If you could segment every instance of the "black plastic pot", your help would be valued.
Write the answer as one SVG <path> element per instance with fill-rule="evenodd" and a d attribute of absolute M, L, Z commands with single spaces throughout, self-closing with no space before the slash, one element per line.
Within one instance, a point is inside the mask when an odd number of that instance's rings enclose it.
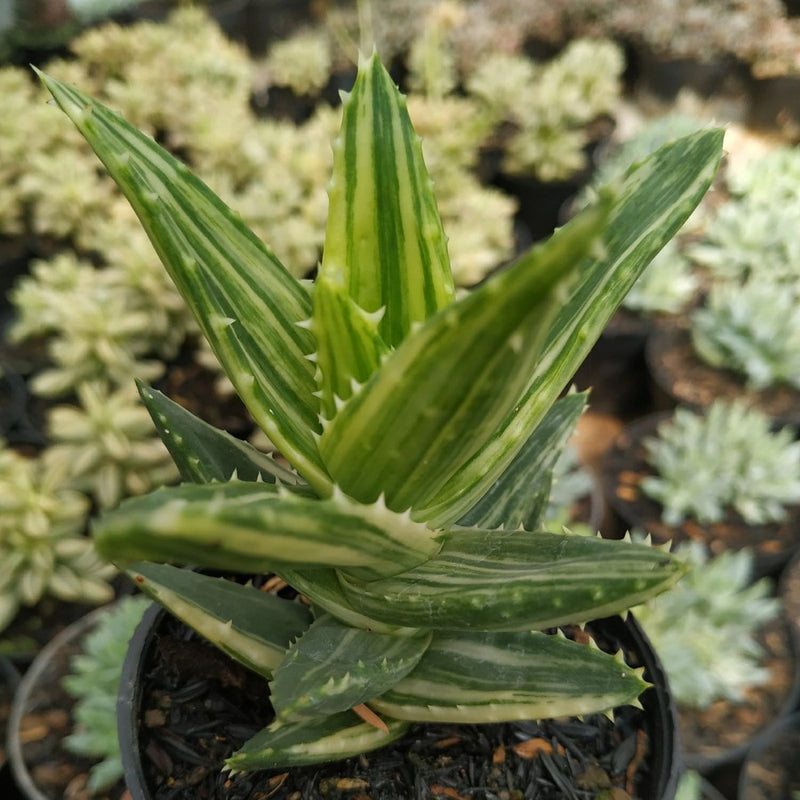
<path fill-rule="evenodd" d="M 629 661 L 633 657 L 645 667 L 645 678 L 654 685 L 640 699 L 645 710 L 647 730 L 652 748 L 649 775 L 642 793 L 647 800 L 673 800 L 681 771 L 676 711 L 661 664 L 638 623 L 629 615 L 626 620 L 615 616 L 589 624 L 620 644 Z M 117 707 L 119 737 L 126 783 L 132 800 L 154 800 L 155 795 L 148 783 L 142 759 L 143 749 L 140 737 L 143 669 L 151 649 L 157 646 L 157 642 L 171 618 L 161 607 L 154 605 L 145 614 L 130 643 L 127 658 L 123 668 Z M 414 789 L 409 787 L 408 800 L 415 798 Z"/>
<path fill-rule="evenodd" d="M 800 790 L 800 763 L 797 758 L 800 747 L 800 714 L 795 714 L 785 718 L 781 723 L 768 731 L 754 743 L 744 762 L 740 775 L 738 791 L 738 800 L 791 800 Z"/>
<path fill-rule="evenodd" d="M 0 736 L 0 796 L 5 800 L 15 800 L 21 796 L 13 782 L 10 766 L 7 761 L 6 754 L 6 742 L 7 736 L 6 725 L 4 725 Z M 0 655 L 0 685 L 2 686 L 4 707 L 7 702 L 9 707 L 16 692 L 20 681 L 20 676 L 18 671 L 11 660 L 4 655 Z"/>

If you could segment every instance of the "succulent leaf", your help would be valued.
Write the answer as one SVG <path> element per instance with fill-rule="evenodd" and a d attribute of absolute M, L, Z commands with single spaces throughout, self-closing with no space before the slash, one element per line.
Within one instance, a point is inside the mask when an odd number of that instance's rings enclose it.
<path fill-rule="evenodd" d="M 363 502 L 372 502 L 383 492 L 389 507 L 400 512 L 412 507 L 418 520 L 428 518 L 420 509 L 491 440 L 498 425 L 514 409 L 536 365 L 552 318 L 566 300 L 568 287 L 575 277 L 575 267 L 599 242 L 607 220 L 610 202 L 610 198 L 587 210 L 499 275 L 421 324 L 383 362 L 379 371 L 341 409 L 320 438 L 320 451 L 331 474 L 346 493 Z"/>
<path fill-rule="evenodd" d="M 152 419 L 158 433 L 179 469 L 184 480 L 199 483 L 229 480 L 234 475 L 241 481 L 263 481 L 301 488 L 303 483 L 296 474 L 282 467 L 275 461 L 245 442 L 210 425 L 150 386 L 137 382 L 140 396 Z"/>
<path fill-rule="evenodd" d="M 490 529 L 495 528 L 536 530 L 540 525 L 548 505 L 554 467 L 586 406 L 587 393 L 574 393 L 556 401 L 514 460 L 491 488 L 459 522 L 460 526 Z"/>
<path fill-rule="evenodd" d="M 395 514 L 380 504 L 366 506 L 352 501 L 340 494 L 328 499 L 314 499 L 283 491 L 271 484 L 231 481 L 202 485 L 192 484 L 163 488 L 143 497 L 131 498 L 96 522 L 94 533 L 99 551 L 122 561 L 143 560 L 169 561 L 249 573 L 256 571 L 278 571 L 281 564 L 289 566 L 333 566 L 345 569 L 348 575 L 365 579 L 391 575 L 425 561 L 441 548 L 433 531 L 403 515 Z"/>
<path fill-rule="evenodd" d="M 271 701 L 280 720 L 297 721 L 330 715 L 353 708 L 383 693 L 412 670 L 422 657 L 431 639 L 431 631 L 423 631 L 414 636 L 383 634 L 351 627 L 326 616 L 316 620 L 311 626 L 290 648 L 285 659 L 276 672 L 271 687 Z"/>
<path fill-rule="evenodd" d="M 268 248 L 188 168 L 111 110 L 72 87 L 39 73 L 55 100 L 82 133 L 135 209 L 155 248 L 239 394 L 258 423 L 306 479 L 323 493 L 330 491 L 330 483 L 320 459 L 313 434 L 320 431 L 313 365 L 304 357 L 315 349 L 311 335 L 296 324 L 310 318 L 311 305 L 307 290 L 280 263 Z"/>
<path fill-rule="evenodd" d="M 256 672 L 270 678 L 284 659 L 290 643 L 311 624 L 310 611 L 303 605 L 245 585 L 164 564 L 137 562 L 128 572 L 137 587 L 230 656 Z"/>
<path fill-rule="evenodd" d="M 454 289 L 444 233 L 430 179 L 425 167 L 419 138 L 411 125 L 406 104 L 376 54 L 360 60 L 357 79 L 351 93 L 343 96 L 343 119 L 340 137 L 334 144 L 334 165 L 321 274 L 345 287 L 355 303 L 369 313 L 386 309 L 378 329 L 389 347 L 396 347 L 408 334 L 415 323 L 423 321 L 453 300 Z"/>
<path fill-rule="evenodd" d="M 438 633 L 415 669 L 386 693 L 369 703 L 376 711 L 394 718 L 436 722 L 491 722 L 559 717 L 599 712 L 634 701 L 648 685 L 642 676 L 642 668 L 630 668 L 613 656 L 563 637 L 536 632 L 503 633 L 462 632 L 453 634 Z"/>
<path fill-rule="evenodd" d="M 723 130 L 701 131 L 664 146 L 630 172 L 619 193 L 607 223 L 603 255 L 588 256 L 578 269 L 580 279 L 551 322 L 541 355 L 530 375 L 526 392 L 486 442 L 423 507 L 415 508 L 415 515 L 438 527 L 452 524 L 466 512 L 508 466 L 582 362 L 625 295 L 650 261 L 683 224 L 707 190 L 718 168 L 721 157 Z"/>
<path fill-rule="evenodd" d="M 317 720 L 292 723 L 275 722 L 245 743 L 243 747 L 226 760 L 226 767 L 233 772 L 258 769 L 280 768 L 330 761 L 360 754 L 380 747 L 400 737 L 410 726 L 410 722 L 394 719 L 386 719 L 388 733 L 364 722 L 353 712 L 347 711 Z"/>
<path fill-rule="evenodd" d="M 378 318 L 380 313 L 371 315 L 359 308 L 349 296 L 343 286 L 322 273 L 315 282 L 312 295 L 314 312 L 311 329 L 317 341 L 316 363 L 319 367 L 319 389 L 324 417 L 329 420 L 334 418 L 339 403 L 348 399 L 352 393 L 353 382 L 363 383 L 375 372 L 388 348 L 378 332 Z"/>
<path fill-rule="evenodd" d="M 526 531 L 503 532 L 472 529 L 454 529 L 439 554 L 418 567 L 388 579 L 360 582 L 341 576 L 342 586 L 350 602 L 364 613 L 393 625 L 458 630 L 516 631 L 542 628 L 616 614 L 673 585 L 685 571 L 685 566 L 669 554 L 652 547 L 599 538 Z"/>

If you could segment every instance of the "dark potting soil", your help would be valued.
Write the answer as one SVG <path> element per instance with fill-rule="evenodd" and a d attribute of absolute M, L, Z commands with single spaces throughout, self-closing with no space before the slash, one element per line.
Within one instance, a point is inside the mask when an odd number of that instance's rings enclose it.
<path fill-rule="evenodd" d="M 729 401 L 740 400 L 753 407 L 757 407 L 781 424 L 800 426 L 800 391 L 787 386 L 768 387 L 759 391 L 747 389 L 743 376 L 731 370 L 716 368 L 705 363 L 695 353 L 688 329 L 678 326 L 658 326 L 648 341 L 646 355 L 649 368 L 657 384 L 676 402 L 700 409 L 707 408 L 717 397 Z"/>
<path fill-rule="evenodd" d="M 417 725 L 397 741 L 380 750 L 357 757 L 317 766 L 229 775 L 220 771 L 224 759 L 272 719 L 267 683 L 198 638 L 182 624 L 168 616 L 146 662 L 140 736 L 145 771 L 155 800 L 302 800 L 313 798 L 351 798 L 355 800 L 410 800 L 414 797 L 483 800 L 563 799 L 588 800 L 607 788 L 615 800 L 647 797 L 648 757 L 651 747 L 643 712 L 629 706 L 616 710 L 614 723 L 601 714 L 570 720 L 478 725 Z"/>

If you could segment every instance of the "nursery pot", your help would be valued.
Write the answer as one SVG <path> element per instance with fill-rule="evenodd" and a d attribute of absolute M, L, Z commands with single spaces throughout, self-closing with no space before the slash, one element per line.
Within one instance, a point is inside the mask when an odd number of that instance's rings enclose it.
<path fill-rule="evenodd" d="M 118 700 L 118 724 L 125 779 L 132 800 L 153 800 L 160 796 L 152 783 L 155 769 L 159 781 L 187 747 L 180 741 L 165 754 L 148 729 L 152 724 L 153 707 L 145 708 L 144 686 L 153 667 L 153 655 L 157 651 L 173 649 L 170 641 L 189 641 L 195 635 L 160 607 L 154 605 L 145 614 L 131 641 L 123 669 Z M 641 800 L 673 800 L 680 773 L 676 713 L 661 664 L 641 629 L 632 617 L 623 620 L 618 616 L 591 623 L 589 627 L 622 648 L 629 662 L 635 659 L 645 667 L 645 677 L 654 685 L 640 698 L 645 710 L 640 712 L 626 707 L 642 721 L 640 728 L 649 743 L 649 765 L 641 784 Z M 221 792 L 208 797 L 227 798 L 237 796 L 235 787 L 228 793 L 231 781 L 240 779 L 246 782 L 245 792 L 280 790 L 281 776 L 258 772 L 235 776 L 219 775 L 221 763 L 209 765 L 187 753 L 195 766 L 194 776 L 207 767 L 217 776 L 214 790 Z M 198 661 L 187 664 L 188 678 L 170 689 L 174 692 L 171 707 L 182 704 L 174 698 L 182 698 L 187 702 L 195 698 L 207 708 L 209 700 L 197 697 L 200 687 Z M 430 797 L 430 790 L 422 780 L 411 780 L 407 785 L 396 786 L 387 794 L 378 792 L 369 796 L 416 798 Z M 406 738 L 411 737 L 408 747 L 414 748 L 433 726 L 417 726 L 400 740 L 401 748 L 392 750 L 393 768 L 403 771 L 395 762 L 406 760 Z M 458 739 L 458 731 L 468 731 L 468 735 L 480 737 L 483 726 L 445 726 Z M 223 719 L 204 730 L 209 737 L 228 729 Z M 375 751 L 368 756 L 373 762 L 383 758 L 383 751 Z M 632 740 L 639 742 L 638 734 L 625 739 L 628 746 L 634 747 Z M 213 702 L 223 710 L 227 703 L 218 699 Z M 169 731 L 164 741 L 168 748 L 173 736 Z M 314 778 L 321 786 L 326 780 L 315 774 Z M 169 777 L 169 786 L 175 788 L 175 777 Z M 246 738 L 265 724 L 265 719 Z M 318 787 L 305 787 L 312 789 L 310 797 Z M 354 785 L 353 777 L 345 779 Z"/>
<path fill-rule="evenodd" d="M 800 714 L 796 713 L 785 718 L 780 725 L 774 727 L 754 743 L 744 762 L 740 775 L 738 794 L 738 800 L 788 800 L 800 792 L 800 762 L 797 757 L 800 747 Z"/>
<path fill-rule="evenodd" d="M 36 777 L 29 746 L 35 748 L 34 757 L 41 762 L 43 775 L 58 775 L 61 781 L 61 768 L 74 769 L 76 776 L 82 768 L 88 769 L 89 763 L 77 756 L 70 754 L 59 759 L 60 741 L 69 731 L 67 724 L 69 707 L 57 705 L 60 701 L 52 696 L 53 690 L 60 691 L 61 680 L 68 674 L 71 657 L 79 652 L 82 639 L 109 609 L 102 606 L 87 614 L 61 631 L 37 654 L 21 680 L 12 705 L 8 723 L 7 742 L 8 758 L 16 784 L 25 800 L 49 800 L 57 790 L 54 783 L 49 794 Z M 45 734 L 34 740 L 32 730 L 40 728 Z"/>

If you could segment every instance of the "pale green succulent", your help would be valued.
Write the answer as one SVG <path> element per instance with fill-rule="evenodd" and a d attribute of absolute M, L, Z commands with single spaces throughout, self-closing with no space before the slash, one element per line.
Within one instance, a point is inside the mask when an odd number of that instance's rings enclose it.
<path fill-rule="evenodd" d="M 691 338 L 694 349 L 701 359 L 714 367 L 730 369 L 743 376 L 748 386 L 757 390 L 784 384 L 800 390 L 800 291 L 795 284 L 772 282 L 757 278 L 752 278 L 742 284 L 725 283 L 712 286 L 703 307 L 696 309 L 691 315 Z"/>
<path fill-rule="evenodd" d="M 686 252 L 693 260 L 706 267 L 716 280 L 742 282 L 752 277 L 758 280 L 796 282 L 800 273 L 800 243 L 796 234 L 800 219 L 800 197 L 782 198 L 777 194 L 772 201 L 757 193 L 733 199 L 723 204 L 706 228 L 702 239 L 688 247 Z"/>
<path fill-rule="evenodd" d="M 708 524 L 721 521 L 734 510 L 750 525 L 784 520 L 787 507 L 800 502 L 800 443 L 795 442 L 793 432 L 787 428 L 774 432 L 769 418 L 757 408 L 749 408 L 740 402 L 733 403 L 717 400 L 703 414 L 679 407 L 672 417 L 659 426 L 657 436 L 645 441 L 648 458 L 656 473 L 641 480 L 641 490 L 662 505 L 662 520 L 671 526 L 689 518 Z"/>
<path fill-rule="evenodd" d="M 82 494 L 67 488 L 62 475 L 46 466 L 41 460 L 24 457 L 4 445 L 0 450 L 0 631 L 7 626 L 22 607 L 36 605 L 46 594 L 67 601 L 97 603 L 108 602 L 114 595 L 108 580 L 117 572 L 112 566 L 97 555 L 92 540 L 84 535 L 90 504 Z"/>
<path fill-rule="evenodd" d="M 125 497 L 141 494 L 161 485 L 177 482 L 178 472 L 164 445 L 154 432 L 149 415 L 138 401 L 138 396 L 131 384 L 113 390 L 106 384 L 84 382 L 76 387 L 78 405 L 59 406 L 49 409 L 47 417 L 47 432 L 50 444 L 41 457 L 47 465 L 64 476 L 66 484 L 91 496 L 100 508 L 113 508 Z"/>
<path fill-rule="evenodd" d="M 672 590 L 634 609 L 634 613 L 658 652 L 667 674 L 671 690 L 679 704 L 702 709 L 708 708 L 715 700 L 743 701 L 747 690 L 764 684 L 769 678 L 769 671 L 764 665 L 764 651 L 755 637 L 760 628 L 780 615 L 780 601 L 774 597 L 771 582 L 766 579 L 752 582 L 752 554 L 747 549 L 736 552 L 726 551 L 713 558 L 708 557 L 701 543 L 688 543 L 675 551 L 691 565 L 689 572 Z"/>
<path fill-rule="evenodd" d="M 323 259 L 312 287 L 294 278 L 260 240 L 183 165 L 100 103 L 45 75 L 42 79 L 124 191 L 252 417 L 292 468 L 287 468 L 214 428 L 144 385 L 140 393 L 187 483 L 128 500 L 96 521 L 93 534 L 100 551 L 128 567 L 140 587 L 229 654 L 269 678 L 276 719 L 226 762 L 233 771 L 323 761 L 361 753 L 402 734 L 413 721 L 478 722 L 585 713 L 635 701 L 645 685 L 638 670 L 601 651 L 541 630 L 617 613 L 665 589 L 678 579 L 684 567 L 663 550 L 624 542 L 540 532 L 528 487 L 542 478 L 543 443 L 571 429 L 585 402 L 581 395 L 559 396 L 635 278 L 698 204 L 719 165 L 722 133 L 705 131 L 665 147 L 618 188 L 475 290 L 456 298 L 441 219 L 405 103 L 376 56 L 362 59 L 353 91 L 345 97 L 341 134 L 336 140 Z M 310 600 L 312 609 L 223 579 L 152 562 L 190 563 L 225 571 L 277 573 Z M 384 720 L 374 727 L 357 715 L 365 706 Z"/>
<path fill-rule="evenodd" d="M 333 70 L 333 55 L 329 37 L 323 30 L 305 29 L 273 44 L 270 48 L 263 65 L 267 70 L 270 84 L 287 87 L 299 95 L 315 94 L 322 90 L 330 81 Z"/>
<path fill-rule="evenodd" d="M 80 644 L 81 651 L 70 660 L 70 673 L 62 681 L 63 686 L 76 701 L 71 712 L 75 729 L 62 741 L 65 748 L 71 752 L 98 762 L 91 766 L 86 787 L 90 794 L 96 795 L 110 788 L 123 777 L 123 771 L 117 729 L 117 697 L 123 664 L 130 639 L 151 601 L 147 597 L 137 596 L 123 598 L 101 616 L 91 631 L 84 636 Z"/>

